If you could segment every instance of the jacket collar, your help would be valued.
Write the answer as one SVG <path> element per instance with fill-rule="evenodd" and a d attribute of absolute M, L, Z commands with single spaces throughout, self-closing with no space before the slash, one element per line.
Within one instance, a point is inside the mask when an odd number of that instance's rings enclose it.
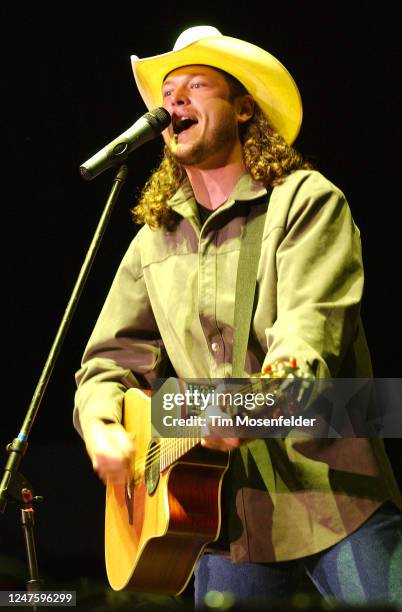
<path fill-rule="evenodd" d="M 248 172 L 244 172 L 240 177 L 232 192 L 229 197 L 214 213 L 231 208 L 235 202 L 245 201 L 250 202 L 258 199 L 267 193 L 266 189 L 261 183 L 254 181 Z M 167 203 L 173 210 L 185 218 L 198 218 L 198 214 L 197 205 L 191 185 L 187 177 L 186 177 L 175 194 Z"/>

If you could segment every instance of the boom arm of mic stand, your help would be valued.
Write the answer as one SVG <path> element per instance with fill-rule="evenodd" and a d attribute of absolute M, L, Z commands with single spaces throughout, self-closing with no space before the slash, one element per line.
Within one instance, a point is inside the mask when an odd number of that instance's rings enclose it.
<path fill-rule="evenodd" d="M 28 446 L 28 437 L 42 400 L 54 366 L 64 340 L 83 289 L 118 196 L 121 189 L 127 177 L 128 169 L 123 163 L 119 168 L 114 178 L 111 190 L 82 266 L 48 356 L 40 377 L 20 431 L 17 437 L 7 446 L 8 458 L 0 486 L 0 513 L 4 513 L 9 500 L 18 501 L 26 509 L 27 499 L 26 489 L 31 490 L 32 488 L 18 471 L 19 466 Z M 25 538 L 27 545 L 27 553 L 30 567 L 35 564 L 35 560 L 30 559 L 35 548 L 33 540 L 28 544 L 28 539 L 25 531 Z M 31 579 L 35 579 L 31 571 Z"/>

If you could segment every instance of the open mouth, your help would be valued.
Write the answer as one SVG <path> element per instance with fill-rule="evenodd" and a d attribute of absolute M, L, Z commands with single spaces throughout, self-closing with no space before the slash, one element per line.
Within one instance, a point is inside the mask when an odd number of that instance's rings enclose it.
<path fill-rule="evenodd" d="M 188 129 L 194 125 L 198 123 L 199 122 L 195 119 L 185 116 L 181 117 L 175 117 L 173 121 L 173 130 L 174 134 L 178 135 Z"/>

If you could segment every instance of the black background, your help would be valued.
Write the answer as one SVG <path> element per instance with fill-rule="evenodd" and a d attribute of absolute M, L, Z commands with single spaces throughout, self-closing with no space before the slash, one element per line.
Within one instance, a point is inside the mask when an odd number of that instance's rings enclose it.
<path fill-rule="evenodd" d="M 2 344 L 4 360 L 3 399 L 0 415 L 0 442 L 2 447 L 17 435 L 111 185 L 112 173 L 107 172 L 88 184 L 78 174 L 79 165 L 147 111 L 136 89 L 129 59 L 131 54 L 146 57 L 170 50 L 180 32 L 191 25 L 208 24 L 217 26 L 224 34 L 248 40 L 268 50 L 285 64 L 299 85 L 304 105 L 304 122 L 296 145 L 322 172 L 345 192 L 361 234 L 367 280 L 362 312 L 377 377 L 400 377 L 400 233 L 399 168 L 397 151 L 399 116 L 396 11 L 394 3 L 346 2 L 327 3 L 287 1 L 279 5 L 267 1 L 261 6 L 226 3 L 210 8 L 190 8 L 170 2 L 170 6 L 142 6 L 141 11 L 110 4 L 104 6 L 73 3 L 53 9 L 35 6 L 2 8 L 2 20 L 7 45 L 3 53 L 3 203 L 3 325 Z M 145 145 L 130 156 L 130 175 L 108 229 L 55 368 L 32 433 L 22 470 L 45 500 L 38 510 L 39 561 L 43 572 L 52 577 L 74 580 L 83 575 L 103 577 L 103 488 L 92 473 L 83 445 L 71 424 L 75 370 L 117 266 L 136 229 L 130 221 L 129 208 L 157 160 L 162 145 L 157 141 Z M 0 555 L 24 562 L 24 551 L 17 510 L 11 504 L 0 518 Z M 400 479 L 400 440 L 386 441 L 394 467 Z"/>

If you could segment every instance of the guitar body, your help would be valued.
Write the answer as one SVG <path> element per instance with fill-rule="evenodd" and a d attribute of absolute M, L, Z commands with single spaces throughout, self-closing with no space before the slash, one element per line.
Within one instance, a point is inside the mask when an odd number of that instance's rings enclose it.
<path fill-rule="evenodd" d="M 219 536 L 221 518 L 220 505 L 220 493 L 223 476 L 227 468 L 228 454 L 208 451 L 198 446 L 188 451 L 177 461 L 163 470 L 159 470 L 157 440 L 153 440 L 151 430 L 151 398 L 139 389 L 131 389 L 125 394 L 124 415 L 124 427 L 135 434 L 136 451 L 132 464 L 132 482 L 125 485 L 107 485 L 106 497 L 105 550 L 107 575 L 113 590 L 127 589 L 167 594 L 177 594 L 184 590 L 191 576 L 195 565 L 205 546 Z M 180 440 L 172 440 L 176 445 Z"/>

